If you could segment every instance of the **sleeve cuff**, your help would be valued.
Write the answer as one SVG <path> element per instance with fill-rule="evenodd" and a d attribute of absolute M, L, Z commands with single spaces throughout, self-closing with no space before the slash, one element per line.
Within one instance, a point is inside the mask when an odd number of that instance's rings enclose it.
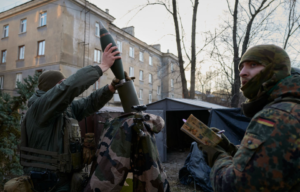
<path fill-rule="evenodd" d="M 102 77 L 103 73 L 101 69 L 98 65 L 94 66 L 93 66 L 97 71 L 99 74 L 100 77 L 101 75 Z"/>

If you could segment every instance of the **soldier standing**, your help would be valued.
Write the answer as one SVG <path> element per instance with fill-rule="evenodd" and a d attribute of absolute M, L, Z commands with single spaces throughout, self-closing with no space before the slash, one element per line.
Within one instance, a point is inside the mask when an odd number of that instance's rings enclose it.
<path fill-rule="evenodd" d="M 113 84 L 104 86 L 104 87 L 95 91 L 88 97 L 73 101 L 74 98 L 78 96 L 96 82 L 104 72 L 108 70 L 113 64 L 116 59 L 122 58 L 118 55 L 119 51 L 112 52 L 118 47 L 113 47 L 110 43 L 105 49 L 103 53 L 103 59 L 100 65 L 84 67 L 66 79 L 60 71 L 45 71 L 39 78 L 38 90 L 30 99 L 28 103 L 29 108 L 26 115 L 24 122 L 25 129 L 22 129 L 21 160 L 26 175 L 31 175 L 31 179 L 37 183 L 33 182 L 35 191 L 69 191 L 72 176 L 74 172 L 82 170 L 82 152 L 88 154 L 90 149 L 85 147 L 82 150 L 80 142 L 74 136 L 79 127 L 77 122 L 99 110 L 112 98 L 115 88 Z M 71 122 L 70 126 L 65 124 Z"/>
<path fill-rule="evenodd" d="M 273 45 L 259 45 L 248 49 L 242 57 L 239 65 L 240 77 L 242 84 L 241 90 L 248 101 L 241 106 L 245 115 L 252 118 L 244 137 L 238 150 L 232 150 L 232 147 L 226 147 L 223 142 L 223 147 L 218 146 L 213 148 L 202 146 L 204 152 L 208 154 L 208 162 L 212 169 L 210 175 L 211 182 L 213 187 L 216 192 L 231 192 L 240 191 L 244 192 L 265 191 L 300 191 L 300 173 L 298 170 L 300 166 L 300 146 L 299 141 L 300 125 L 299 121 L 300 117 L 300 75 L 291 76 L 291 64 L 288 54 L 280 47 Z"/>

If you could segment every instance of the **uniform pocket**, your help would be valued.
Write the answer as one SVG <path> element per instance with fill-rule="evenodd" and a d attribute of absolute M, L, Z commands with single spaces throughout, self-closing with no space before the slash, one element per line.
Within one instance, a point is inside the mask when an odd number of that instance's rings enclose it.
<path fill-rule="evenodd" d="M 237 152 L 236 153 L 233 159 L 233 163 L 236 170 L 237 169 L 239 171 L 244 171 L 245 168 L 254 154 L 265 140 L 258 138 L 254 135 L 250 134 L 246 134 L 248 135 L 245 135 L 241 143 L 241 145 Z"/>

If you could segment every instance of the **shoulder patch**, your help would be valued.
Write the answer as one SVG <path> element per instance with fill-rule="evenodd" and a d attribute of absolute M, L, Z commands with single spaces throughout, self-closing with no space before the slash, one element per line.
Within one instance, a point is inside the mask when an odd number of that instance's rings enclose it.
<path fill-rule="evenodd" d="M 267 126 L 272 127 L 274 126 L 275 122 L 272 121 L 267 119 L 262 118 L 258 118 L 257 123 L 262 124 Z"/>
<path fill-rule="evenodd" d="M 297 105 L 296 103 L 292 102 L 279 102 L 281 103 L 276 103 L 272 105 L 271 104 L 271 108 L 279 109 L 280 110 L 290 113 L 295 105 Z"/>

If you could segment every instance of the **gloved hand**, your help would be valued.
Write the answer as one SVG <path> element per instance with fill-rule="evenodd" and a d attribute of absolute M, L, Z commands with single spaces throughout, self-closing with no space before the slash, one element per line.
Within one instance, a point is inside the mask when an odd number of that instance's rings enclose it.
<path fill-rule="evenodd" d="M 217 145 L 214 147 L 209 146 L 202 144 L 198 144 L 198 148 L 206 155 L 207 164 L 211 167 L 213 167 L 214 164 L 216 160 L 221 153 L 226 153 L 226 151 L 219 146 Z"/>
<path fill-rule="evenodd" d="M 120 82 L 120 80 L 115 77 L 112 81 L 111 84 L 116 91 L 117 89 L 117 88 Z M 129 77 L 126 71 L 124 71 L 125 80 L 127 81 L 131 81 L 132 79 L 132 81 L 136 78 L 134 77 Z"/>
<path fill-rule="evenodd" d="M 132 79 L 132 81 L 136 78 L 134 77 L 129 77 L 126 71 L 124 71 L 124 73 L 126 81 L 131 81 Z"/>
<path fill-rule="evenodd" d="M 83 163 L 89 165 L 92 161 L 95 154 L 95 144 L 94 133 L 86 133 L 84 138 L 83 151 Z"/>
<path fill-rule="evenodd" d="M 230 155 L 233 157 L 236 152 L 238 148 L 233 144 L 232 144 L 226 136 L 222 133 L 220 133 L 222 139 L 220 143 L 218 145 L 223 149 Z M 212 127 L 211 130 L 212 130 L 216 133 L 218 133 L 220 130 L 216 128 Z"/>

